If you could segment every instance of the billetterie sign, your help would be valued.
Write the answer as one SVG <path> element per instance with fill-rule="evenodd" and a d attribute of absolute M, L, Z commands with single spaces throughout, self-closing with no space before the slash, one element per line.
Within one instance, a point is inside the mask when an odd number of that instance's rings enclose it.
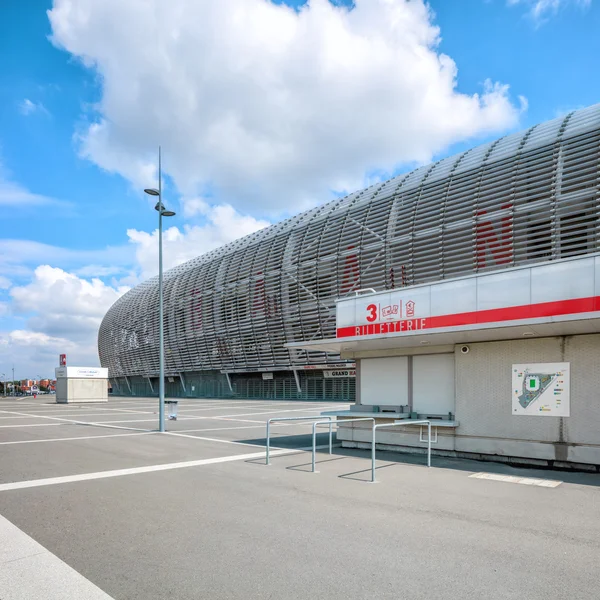
<path fill-rule="evenodd" d="M 382 335 L 411 335 L 449 328 L 462 328 L 475 329 L 492 326 L 499 327 L 521 324 L 570 320 L 574 314 L 583 319 L 597 318 L 600 311 L 600 282 L 595 275 L 600 269 L 600 256 L 564 260 L 551 264 L 512 268 L 500 273 L 492 273 L 380 292 L 359 295 L 338 300 L 336 314 L 336 338 L 343 338 Z M 578 288 L 572 287 L 575 280 Z"/>

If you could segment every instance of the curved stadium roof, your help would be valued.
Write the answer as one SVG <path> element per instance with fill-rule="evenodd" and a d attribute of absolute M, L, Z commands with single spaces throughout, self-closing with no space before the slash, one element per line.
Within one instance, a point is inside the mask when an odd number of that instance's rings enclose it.
<path fill-rule="evenodd" d="M 165 273 L 165 345 L 167 373 L 222 369 L 269 368 L 338 360 L 335 356 L 285 349 L 284 343 L 335 336 L 335 298 L 361 288 L 387 289 L 597 251 L 598 247 L 598 215 L 600 188 L 600 103 L 452 156 L 333 201 L 266 228 L 182 264 Z M 100 328 L 98 341 L 101 365 L 109 367 L 110 376 L 131 375 L 155 376 L 158 371 L 158 280 L 157 276 L 131 289 L 109 309 Z"/>

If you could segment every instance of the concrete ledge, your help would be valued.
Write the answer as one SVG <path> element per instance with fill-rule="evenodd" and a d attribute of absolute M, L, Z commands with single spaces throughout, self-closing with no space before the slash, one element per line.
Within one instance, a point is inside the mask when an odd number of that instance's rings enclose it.
<path fill-rule="evenodd" d="M 355 411 L 346 410 L 348 411 L 325 411 L 321 413 L 324 416 L 334 416 L 339 417 L 337 421 L 342 422 L 345 416 L 347 418 L 353 418 L 369 417 L 384 420 L 400 420 L 405 421 L 401 425 L 412 425 L 411 420 L 406 413 L 398 413 Z M 432 426 L 451 428 L 457 428 L 460 424 L 458 421 L 454 420 L 429 419 Z M 417 420 L 427 420 L 425 416 L 424 418 L 420 418 Z"/>
<path fill-rule="evenodd" d="M 377 445 L 388 445 L 392 447 L 401 447 L 418 449 L 427 447 L 427 428 L 423 425 L 423 432 L 426 440 L 420 441 L 420 435 L 421 431 L 415 426 L 408 428 L 402 423 L 395 427 L 378 430 L 376 437 Z M 372 435 L 372 428 L 368 425 L 361 425 L 360 421 L 353 425 L 343 426 L 341 422 L 338 423 L 337 439 L 343 441 L 362 442 L 371 445 Z M 454 429 L 438 429 L 432 425 L 432 447 L 442 450 L 455 450 L 454 438 Z"/>
<path fill-rule="evenodd" d="M 69 399 L 71 400 L 63 399 L 58 399 L 57 397 L 56 402 L 58 404 L 73 404 L 96 403 L 104 403 L 108 402 L 108 399 L 101 398 L 95 399 L 75 399 L 77 400 Z"/>
<path fill-rule="evenodd" d="M 2 543 L 0 549 L 0 599 L 5 600 L 63 600 L 70 598 L 81 600 L 113 600 L 111 597 L 3 517 L 0 515 L 0 539 Z"/>
<path fill-rule="evenodd" d="M 462 458 L 472 460 L 501 463 L 516 466 L 549 468 L 572 471 L 581 471 L 595 473 L 600 473 L 600 465 L 585 464 L 560 461 L 537 459 L 514 456 L 505 456 L 440 449 L 432 447 L 432 455 L 441 457 L 454 458 Z M 426 448 L 376 443 L 376 449 L 379 450 L 404 454 L 423 455 L 427 452 Z M 356 441 L 343 440 L 341 444 L 342 448 L 354 449 L 371 450 L 371 443 Z"/>

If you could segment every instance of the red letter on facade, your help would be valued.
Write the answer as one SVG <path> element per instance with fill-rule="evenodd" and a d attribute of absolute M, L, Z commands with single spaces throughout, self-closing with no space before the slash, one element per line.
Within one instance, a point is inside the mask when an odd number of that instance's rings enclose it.
<path fill-rule="evenodd" d="M 340 289 L 340 295 L 354 290 L 359 285 L 360 277 L 360 271 L 357 256 L 356 254 L 350 254 L 345 259 L 344 267 Z M 354 246 L 348 246 L 349 250 L 354 248 Z"/>
<path fill-rule="evenodd" d="M 493 262 L 497 265 L 509 264 L 513 258 L 512 244 L 513 240 L 511 216 L 505 216 L 500 221 L 500 231 L 498 235 L 491 220 L 476 222 L 476 267 L 481 268 L 486 266 L 486 254 L 489 248 L 493 258 Z M 481 210 L 476 213 L 478 218 L 487 214 L 486 210 Z M 501 209 L 512 209 L 512 204 L 501 205 Z"/>

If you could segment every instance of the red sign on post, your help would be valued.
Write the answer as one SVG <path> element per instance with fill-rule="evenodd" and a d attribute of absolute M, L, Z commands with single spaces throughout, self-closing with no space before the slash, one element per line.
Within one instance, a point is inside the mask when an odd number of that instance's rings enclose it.
<path fill-rule="evenodd" d="M 59 363 L 61 367 L 64 366 L 66 366 L 67 362 L 66 354 L 60 354 L 59 359 Z"/>

